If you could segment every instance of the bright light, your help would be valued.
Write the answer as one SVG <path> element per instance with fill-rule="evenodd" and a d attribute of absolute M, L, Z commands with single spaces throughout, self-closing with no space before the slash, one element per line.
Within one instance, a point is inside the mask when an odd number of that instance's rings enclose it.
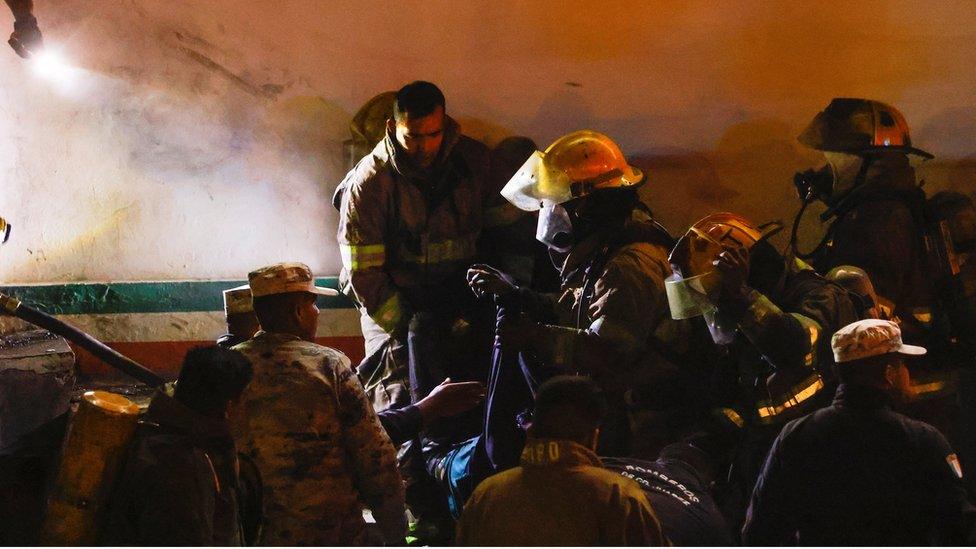
<path fill-rule="evenodd" d="M 33 70 L 37 75 L 49 80 L 62 80 L 70 75 L 71 68 L 60 53 L 49 48 L 45 49 L 32 55 L 31 60 Z"/>

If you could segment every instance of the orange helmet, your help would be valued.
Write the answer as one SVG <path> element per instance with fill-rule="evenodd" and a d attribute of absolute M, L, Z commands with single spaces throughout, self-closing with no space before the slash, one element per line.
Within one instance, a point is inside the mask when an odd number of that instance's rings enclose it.
<path fill-rule="evenodd" d="M 757 242 L 767 236 L 749 220 L 742 216 L 734 213 L 723 212 L 708 215 L 691 226 L 685 235 L 681 237 L 669 255 L 669 261 L 684 279 L 706 274 L 714 270 L 712 263 L 725 246 L 744 247 L 747 251 Z"/>
<path fill-rule="evenodd" d="M 858 154 L 873 151 L 891 150 L 914 154 L 928 158 L 933 158 L 932 154 L 912 146 L 907 123 L 902 113 L 892 106 L 873 100 L 853 98 L 834 98 L 826 108 L 815 116 L 812 122 L 798 137 L 799 142 L 817 150 Z"/>

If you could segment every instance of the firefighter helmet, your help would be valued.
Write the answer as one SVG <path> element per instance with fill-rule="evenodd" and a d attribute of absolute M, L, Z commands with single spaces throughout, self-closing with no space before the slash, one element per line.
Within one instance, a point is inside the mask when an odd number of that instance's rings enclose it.
<path fill-rule="evenodd" d="M 536 211 L 544 207 L 564 203 L 606 189 L 637 187 L 646 180 L 641 170 L 629 165 L 616 143 L 606 135 L 590 130 L 579 130 L 565 135 L 553 142 L 544 152 L 536 151 L 522 166 L 500 193 L 512 204 L 525 211 Z"/>
<path fill-rule="evenodd" d="M 673 318 L 678 319 L 688 318 L 702 314 L 715 306 L 720 279 L 713 263 L 721 252 L 728 246 L 750 250 L 758 243 L 778 231 L 782 227 L 779 223 L 757 226 L 743 216 L 733 213 L 723 212 L 709 215 L 695 223 L 678 241 L 668 257 L 674 272 L 665 284 Z"/>
<path fill-rule="evenodd" d="M 798 137 L 800 143 L 821 151 L 840 152 L 859 154 L 867 152 L 890 150 L 914 154 L 927 158 L 933 158 L 932 154 L 912 146 L 907 123 L 902 113 L 892 106 L 873 100 L 854 98 L 834 98 L 824 110 L 817 114 L 809 125 Z"/>
<path fill-rule="evenodd" d="M 393 116 L 394 105 L 396 97 L 396 91 L 388 91 L 375 96 L 365 103 L 354 116 L 350 126 L 350 130 L 354 144 L 359 149 L 364 149 L 363 155 L 369 152 L 385 136 L 387 120 Z"/>

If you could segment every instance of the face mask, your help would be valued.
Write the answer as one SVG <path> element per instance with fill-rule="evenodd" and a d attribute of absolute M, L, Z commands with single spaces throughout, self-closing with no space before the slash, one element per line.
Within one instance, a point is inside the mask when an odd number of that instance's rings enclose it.
<path fill-rule="evenodd" d="M 829 152 L 824 152 L 827 162 L 833 175 L 833 187 L 831 195 L 834 197 L 840 197 L 844 195 L 852 189 L 856 181 L 857 176 L 860 171 L 864 161 L 862 157 L 851 154 L 839 152 Z"/>
<path fill-rule="evenodd" d="M 547 204 L 540 211 L 537 226 L 536 239 L 553 250 L 564 253 L 569 251 L 573 243 L 573 228 L 567 211 L 560 204 Z"/>

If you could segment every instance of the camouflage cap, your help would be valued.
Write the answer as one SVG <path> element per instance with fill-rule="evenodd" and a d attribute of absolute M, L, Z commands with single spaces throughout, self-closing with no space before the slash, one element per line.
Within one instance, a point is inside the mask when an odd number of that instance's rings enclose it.
<path fill-rule="evenodd" d="M 256 297 L 293 292 L 306 292 L 319 295 L 330 296 L 338 295 L 337 290 L 315 286 L 311 270 L 306 264 L 297 262 L 279 263 L 263 267 L 249 273 L 248 278 L 252 296 Z"/>
<path fill-rule="evenodd" d="M 251 291 L 249 285 L 243 285 L 229 289 L 223 291 L 224 310 L 226 315 L 248 313 L 253 312 L 253 305 Z"/>
<path fill-rule="evenodd" d="M 892 321 L 876 319 L 865 319 L 847 325 L 834 334 L 831 340 L 831 344 L 835 360 L 837 364 L 892 353 L 897 353 L 907 355 L 922 355 L 926 353 L 926 349 L 919 346 L 907 345 L 902 342 L 901 331 L 898 325 Z"/>

